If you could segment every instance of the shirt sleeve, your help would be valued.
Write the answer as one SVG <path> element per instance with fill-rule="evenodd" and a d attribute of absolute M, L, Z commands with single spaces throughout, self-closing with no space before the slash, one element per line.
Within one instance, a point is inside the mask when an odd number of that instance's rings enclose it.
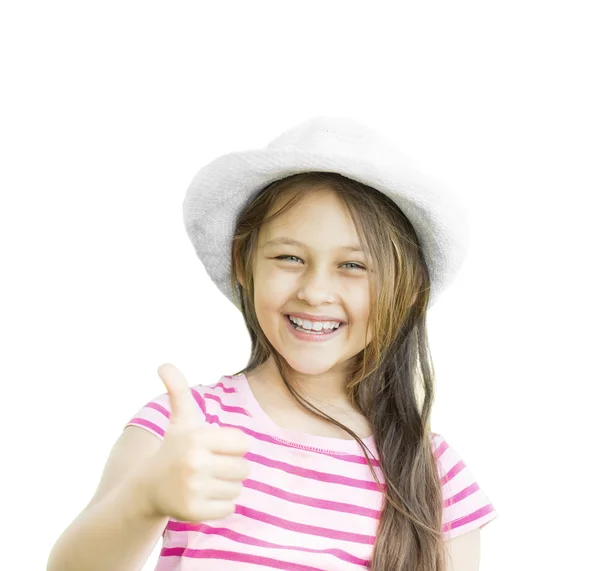
<path fill-rule="evenodd" d="M 497 513 L 489 498 L 476 482 L 472 473 L 456 450 L 450 446 L 444 437 L 439 434 L 434 434 L 434 456 L 438 463 L 438 472 L 442 486 L 443 504 L 442 526 L 443 538 L 448 540 L 477 528 L 481 528 L 497 517 Z"/>
<path fill-rule="evenodd" d="M 164 441 L 164 436 L 170 421 L 171 406 L 169 395 L 165 392 L 147 403 L 125 424 L 124 429 L 128 426 L 132 425 L 140 427 L 150 432 Z"/>

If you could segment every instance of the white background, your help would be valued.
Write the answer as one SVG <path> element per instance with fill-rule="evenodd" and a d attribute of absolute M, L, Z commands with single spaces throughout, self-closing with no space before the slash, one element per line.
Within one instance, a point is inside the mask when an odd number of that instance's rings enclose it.
<path fill-rule="evenodd" d="M 185 190 L 199 168 L 222 153 L 264 146 L 283 130 L 313 115 L 349 116 L 392 131 L 422 169 L 458 188 L 469 205 L 473 242 L 462 272 L 429 313 L 429 329 L 438 387 L 432 425 L 460 453 L 500 515 L 482 531 L 481 570 L 588 569 L 597 563 L 598 511 L 595 416 L 598 391 L 598 169 L 600 145 L 599 20 L 592 2 L 333 2 L 146 2 L 6 2 L 0 12 L 0 47 L 2 71 L 0 205 L 3 436 L 2 505 L 3 568 L 43 569 L 55 540 L 93 496 L 109 451 L 127 421 L 148 401 L 165 391 L 156 368 L 172 361 L 192 383 L 209 384 L 245 366 L 251 344 L 240 314 L 209 280 L 185 233 L 181 211 Z M 154 569 L 160 545 L 143 570 Z"/>

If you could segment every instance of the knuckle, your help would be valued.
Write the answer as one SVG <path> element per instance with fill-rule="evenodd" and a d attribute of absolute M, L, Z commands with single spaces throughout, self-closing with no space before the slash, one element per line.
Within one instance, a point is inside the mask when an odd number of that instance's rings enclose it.
<path fill-rule="evenodd" d="M 199 459 L 192 455 L 189 455 L 182 459 L 179 465 L 181 476 L 187 481 L 194 475 L 200 471 L 200 464 Z"/>
<path fill-rule="evenodd" d="M 189 496 L 193 498 L 197 498 L 201 497 L 201 495 L 206 489 L 206 485 L 197 478 L 190 478 L 186 483 L 186 490 Z"/>
<path fill-rule="evenodd" d="M 185 463 L 186 467 L 189 471 L 193 473 L 204 472 L 210 463 L 209 459 L 205 453 L 200 449 L 195 449 L 187 452 Z"/>

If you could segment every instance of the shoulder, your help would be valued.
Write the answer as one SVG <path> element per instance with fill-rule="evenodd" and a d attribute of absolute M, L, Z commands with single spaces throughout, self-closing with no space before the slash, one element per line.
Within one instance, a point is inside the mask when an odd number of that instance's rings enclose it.
<path fill-rule="evenodd" d="M 163 440 L 170 418 L 172 408 L 168 392 L 163 392 L 144 404 L 128 421 L 124 427 L 135 426 L 146 430 Z M 235 393 L 234 381 L 232 377 L 223 376 L 217 381 L 210 385 L 197 384 L 190 387 L 190 391 L 198 407 L 198 413 L 204 421 L 210 422 L 209 415 L 214 414 L 214 407 L 222 403 L 221 395 Z"/>
<path fill-rule="evenodd" d="M 243 404 L 243 388 L 236 377 L 235 376 L 222 376 L 217 382 L 209 385 L 196 385 L 191 389 L 200 408 L 207 417 L 210 415 L 220 415 L 230 413 L 241 412 L 240 405 Z"/>
<path fill-rule="evenodd" d="M 449 540 L 483 527 L 497 517 L 497 512 L 491 501 L 476 479 L 474 473 L 457 450 L 448 441 L 444 436 L 438 433 L 433 433 L 431 442 L 433 453 L 437 466 L 443 498 L 443 514 L 442 521 L 444 539 Z"/>

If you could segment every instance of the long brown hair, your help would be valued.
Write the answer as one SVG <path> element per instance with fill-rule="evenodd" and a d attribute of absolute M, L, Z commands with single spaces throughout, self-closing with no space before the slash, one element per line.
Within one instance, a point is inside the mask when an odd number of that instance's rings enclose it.
<path fill-rule="evenodd" d="M 306 410 L 331 422 L 349 433 L 362 447 L 372 474 L 385 498 L 385 502 L 378 525 L 371 566 L 372 571 L 446 571 L 445 543 L 442 537 L 442 497 L 441 484 L 431 445 L 430 414 L 434 399 L 434 374 L 426 332 L 426 313 L 429 296 L 429 275 L 416 234 L 410 222 L 393 201 L 373 188 L 336 173 L 298 173 L 272 183 L 250 199 L 237 219 L 231 251 L 231 285 L 237 307 L 241 310 L 251 338 L 251 355 L 247 366 L 236 374 L 250 372 L 272 357 L 288 390 Z M 308 193 L 324 187 L 334 190 L 347 206 L 355 225 L 368 262 L 377 271 L 369 273 L 370 306 L 369 323 L 374 338 L 354 359 L 346 387 L 348 400 L 371 424 L 386 485 L 378 481 L 365 445 L 353 431 L 312 405 L 297 392 L 286 377 L 287 364 L 264 335 L 255 313 L 252 269 L 261 225 L 281 215 Z M 292 197 L 268 217 L 269 211 L 284 191 Z M 243 287 L 237 279 L 236 268 L 242 278 Z"/>

